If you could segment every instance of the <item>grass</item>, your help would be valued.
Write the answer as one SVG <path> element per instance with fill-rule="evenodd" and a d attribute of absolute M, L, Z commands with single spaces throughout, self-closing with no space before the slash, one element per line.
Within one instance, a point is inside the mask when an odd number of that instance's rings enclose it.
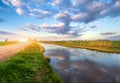
<path fill-rule="evenodd" d="M 0 46 L 9 45 L 19 43 L 17 41 L 13 41 L 3 42 L 1 40 L 0 45 Z"/>
<path fill-rule="evenodd" d="M 120 53 L 120 41 L 116 41 L 102 40 L 97 40 L 93 41 L 52 41 L 50 42 L 51 41 L 47 42 L 44 43 L 49 43 L 56 44 L 69 47 L 79 48 L 83 48 L 87 49 L 100 51 L 105 52 L 116 53 Z"/>
<path fill-rule="evenodd" d="M 18 53 L 14 56 L 12 57 L 8 60 L 4 62 L 0 63 L 0 83 L 62 83 L 61 79 L 59 77 L 52 69 L 48 62 L 45 58 L 43 54 L 44 50 L 44 48 L 40 46 L 36 43 L 33 43 L 31 44 L 23 50 Z"/>

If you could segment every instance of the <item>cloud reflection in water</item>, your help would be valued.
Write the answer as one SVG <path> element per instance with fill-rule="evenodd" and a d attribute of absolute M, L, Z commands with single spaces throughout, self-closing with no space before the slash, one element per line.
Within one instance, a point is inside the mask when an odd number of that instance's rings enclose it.
<path fill-rule="evenodd" d="M 104 53 L 93 51 L 91 51 L 83 49 L 71 49 L 63 47 L 60 46 L 59 48 L 58 45 L 57 48 L 51 49 L 45 51 L 45 55 L 51 57 L 51 61 L 50 63 L 55 71 L 60 75 L 64 82 L 65 83 L 120 83 L 120 64 L 118 63 L 120 59 L 119 54 L 114 54 Z M 51 47 L 53 46 L 57 46 L 56 45 L 52 45 Z M 49 46 L 50 48 L 50 45 L 48 45 Z M 116 57 L 113 57 L 114 56 Z"/>

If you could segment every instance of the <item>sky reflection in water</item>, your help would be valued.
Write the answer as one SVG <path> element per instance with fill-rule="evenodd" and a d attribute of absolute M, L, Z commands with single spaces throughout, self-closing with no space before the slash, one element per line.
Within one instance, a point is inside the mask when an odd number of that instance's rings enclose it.
<path fill-rule="evenodd" d="M 55 71 L 59 74 L 62 79 L 63 79 L 64 83 L 120 83 L 120 54 L 105 53 L 101 52 L 87 50 L 85 49 L 69 48 L 56 45 L 46 44 L 42 44 L 45 48 L 45 56 L 47 56 L 51 57 L 51 61 L 50 63 L 54 70 Z"/>

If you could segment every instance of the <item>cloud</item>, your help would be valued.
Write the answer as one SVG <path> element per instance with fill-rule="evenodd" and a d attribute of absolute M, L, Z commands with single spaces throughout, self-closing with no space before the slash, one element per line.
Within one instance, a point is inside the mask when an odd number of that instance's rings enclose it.
<path fill-rule="evenodd" d="M 69 31 L 69 26 L 64 23 L 61 23 L 57 24 L 50 25 L 46 24 L 42 24 L 39 26 L 42 30 L 47 32 L 60 34 L 64 34 Z"/>
<path fill-rule="evenodd" d="M 18 35 L 18 34 L 10 32 L 4 31 L 0 31 L 0 35 Z"/>
<path fill-rule="evenodd" d="M 93 29 L 95 28 L 98 28 L 98 25 L 93 25 L 89 27 Z"/>
<path fill-rule="evenodd" d="M 26 15 L 31 16 L 37 18 L 41 20 L 42 19 L 50 18 L 50 21 L 57 22 L 57 24 L 49 24 L 49 23 L 37 25 L 31 24 L 25 24 L 22 29 L 22 30 L 29 31 L 41 31 L 41 30 L 46 32 L 53 33 L 61 34 L 66 36 L 71 35 L 72 37 L 77 36 L 79 36 L 83 32 L 87 31 L 91 29 L 97 28 L 99 26 L 93 25 L 94 26 L 89 26 L 89 29 L 87 28 L 81 30 L 77 25 L 71 26 L 72 23 L 76 23 L 79 24 L 83 23 L 86 24 L 97 20 L 106 17 L 114 18 L 115 17 L 120 16 L 120 0 L 2 0 L 3 3 L 9 6 L 13 6 L 11 7 L 14 8 L 19 15 Z M 101 35 L 109 35 L 114 33 L 101 33 Z M 0 21 L 1 23 L 1 18 Z"/>
<path fill-rule="evenodd" d="M 120 40 L 120 35 L 115 35 L 117 36 L 113 36 L 107 37 L 107 39 L 114 40 Z"/>
<path fill-rule="evenodd" d="M 44 18 L 52 16 L 54 18 L 55 15 L 56 20 L 59 20 L 63 22 L 81 22 L 86 23 L 99 19 L 106 17 L 120 16 L 120 0 L 89 0 L 28 0 L 2 0 L 3 3 L 9 6 L 13 6 L 16 10 L 17 13 L 21 15 L 22 14 L 29 15 L 38 18 Z M 66 12 L 68 13 L 65 13 Z"/>
<path fill-rule="evenodd" d="M 92 1 L 88 0 L 73 0 L 74 9 L 78 8 L 77 9 L 77 12 L 73 14 L 73 21 L 78 22 L 82 22 L 86 23 L 99 19 L 106 17 L 108 17 L 119 16 L 120 10 L 120 5 L 115 5 L 119 3 L 120 3 L 120 1 L 118 0 L 105 0 L 107 1 L 99 0 L 90 0 Z"/>
<path fill-rule="evenodd" d="M 48 24 L 43 23 L 45 24 L 35 25 L 28 23 L 26 23 L 21 29 L 21 30 L 26 31 L 34 31 L 39 33 L 44 32 L 46 32 L 50 34 L 54 34 L 58 35 L 62 38 L 72 38 L 80 36 L 82 36 L 82 32 L 84 32 L 84 30 L 80 28 L 76 28 L 73 26 L 67 26 L 65 23 L 51 24 L 52 25 Z M 56 38 L 58 38 L 57 35 Z"/>
<path fill-rule="evenodd" d="M 28 31 L 38 31 L 36 32 L 40 31 L 40 30 L 39 26 L 34 25 L 30 23 L 26 23 L 21 29 L 21 30 Z"/>
<path fill-rule="evenodd" d="M 118 33 L 115 32 L 103 32 L 105 33 L 100 33 L 100 35 L 114 35 Z"/>
<path fill-rule="evenodd" d="M 51 25 L 46 24 L 42 24 L 38 27 L 42 30 L 41 31 L 52 33 L 55 33 L 59 35 L 63 35 L 65 37 L 70 37 L 68 38 L 73 37 L 81 36 L 83 31 L 84 32 L 85 32 L 84 28 L 77 27 L 77 28 L 74 26 L 70 26 L 64 23 L 60 23 Z"/>
<path fill-rule="evenodd" d="M 38 18 L 42 18 L 49 17 L 51 14 L 51 12 L 46 10 L 38 9 L 30 9 L 31 13 L 28 15 Z"/>
<path fill-rule="evenodd" d="M 87 23 L 88 21 L 88 19 L 89 17 L 87 13 L 82 13 L 84 12 L 77 14 L 76 14 L 71 17 L 72 21 L 77 22 L 83 22 Z"/>
<path fill-rule="evenodd" d="M 73 2 L 73 6 L 78 6 L 84 4 L 86 4 L 84 3 L 88 0 L 72 0 Z"/>
<path fill-rule="evenodd" d="M 21 33 L 17 33 L 6 31 L 0 31 L 0 41 L 4 41 L 6 38 L 10 41 L 18 40 L 20 38 L 28 38 L 28 36 L 24 35 L 24 33 L 19 34 Z"/>
<path fill-rule="evenodd" d="M 53 0 L 52 5 L 58 7 L 60 9 L 65 9 L 71 6 L 71 1 L 69 0 Z"/>
<path fill-rule="evenodd" d="M 24 14 L 25 9 L 26 9 L 25 5 L 27 5 L 27 3 L 21 0 L 2 0 L 3 3 L 9 6 L 11 6 L 15 7 L 17 13 L 21 15 Z"/>
<path fill-rule="evenodd" d="M 42 7 L 41 3 L 46 2 L 46 0 L 29 0 L 31 1 L 23 0 L 2 0 L 3 3 L 9 6 L 11 6 L 15 7 L 17 13 L 21 15 L 23 14 L 26 15 L 32 16 L 37 18 L 41 18 L 50 17 L 48 16 L 52 13 L 46 9 L 43 8 L 43 9 L 37 7 L 41 5 Z"/>
<path fill-rule="evenodd" d="M 69 30 L 70 32 L 70 30 L 72 27 L 70 25 L 71 18 L 69 14 L 67 13 L 59 13 L 55 15 L 54 18 L 59 21 L 63 23 L 65 25 L 63 26 L 64 28 L 62 31 L 62 33 L 67 33 Z"/>
<path fill-rule="evenodd" d="M 24 12 L 21 8 L 17 8 L 16 11 L 17 13 L 21 15 L 25 13 Z"/>
<path fill-rule="evenodd" d="M 2 0 L 3 3 L 9 6 L 10 4 L 8 0 Z"/>
<path fill-rule="evenodd" d="M 64 23 L 69 24 L 70 20 L 71 20 L 70 15 L 69 15 L 66 13 L 59 13 L 55 15 L 55 19 Z"/>
<path fill-rule="evenodd" d="M 66 37 L 71 38 L 81 36 L 83 35 L 83 32 L 86 32 L 86 28 L 83 28 L 74 26 L 70 26 L 64 23 L 50 24 L 43 23 L 43 24 L 38 25 L 34 25 L 30 23 L 27 23 L 23 26 L 22 26 L 21 30 L 26 31 L 35 31 L 40 33 L 41 32 L 46 32 L 52 34 L 56 34 L 60 36 L 61 34 L 61 37 L 68 38 Z"/>

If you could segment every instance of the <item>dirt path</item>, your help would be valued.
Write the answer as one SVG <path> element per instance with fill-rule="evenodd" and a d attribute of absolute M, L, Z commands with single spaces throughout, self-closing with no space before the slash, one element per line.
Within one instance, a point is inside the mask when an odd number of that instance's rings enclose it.
<path fill-rule="evenodd" d="M 13 56 L 15 54 L 21 50 L 21 49 L 25 48 L 28 44 L 29 43 L 23 43 L 19 44 L 16 44 L 4 46 L 0 46 L 0 62 L 5 60 L 8 59 L 9 59 L 9 57 Z"/>

